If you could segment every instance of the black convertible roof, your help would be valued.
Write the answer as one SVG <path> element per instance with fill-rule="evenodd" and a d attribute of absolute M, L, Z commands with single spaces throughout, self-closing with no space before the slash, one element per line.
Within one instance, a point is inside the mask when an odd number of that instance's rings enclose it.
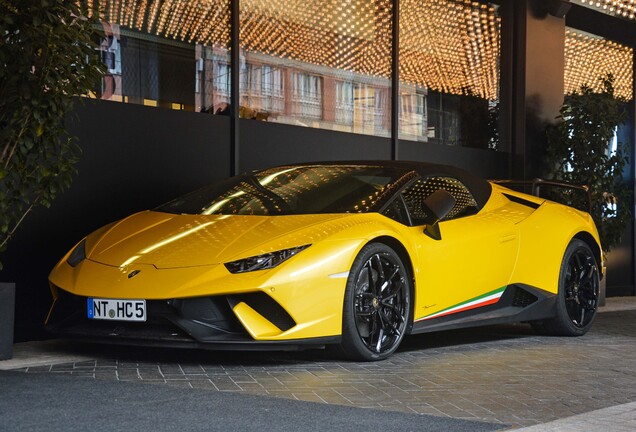
<path fill-rule="evenodd" d="M 405 175 L 411 172 L 415 172 L 422 177 L 452 177 L 458 179 L 469 189 L 476 201 L 480 210 L 483 207 L 490 197 L 492 190 L 491 184 L 485 180 L 475 176 L 464 170 L 453 166 L 423 162 L 407 161 L 371 160 L 357 160 L 353 161 L 336 161 L 314 162 L 294 164 L 287 164 L 284 166 L 316 166 L 320 165 L 329 166 L 336 166 L 340 165 L 353 166 L 379 166 L 400 171 Z"/>

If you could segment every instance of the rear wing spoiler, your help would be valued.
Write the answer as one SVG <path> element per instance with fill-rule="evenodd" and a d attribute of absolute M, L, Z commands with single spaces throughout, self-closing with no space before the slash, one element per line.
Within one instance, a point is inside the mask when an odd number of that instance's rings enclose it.
<path fill-rule="evenodd" d="M 536 178 L 532 180 L 491 180 L 492 183 L 501 185 L 517 191 L 552 200 L 571 206 L 590 213 L 592 212 L 592 199 L 590 187 L 586 185 L 579 185 L 561 181 Z M 573 205 L 573 195 L 578 192 L 580 194 L 585 194 L 585 199 L 579 199 L 578 201 L 585 201 L 587 205 Z M 556 188 L 559 194 L 554 194 Z"/>

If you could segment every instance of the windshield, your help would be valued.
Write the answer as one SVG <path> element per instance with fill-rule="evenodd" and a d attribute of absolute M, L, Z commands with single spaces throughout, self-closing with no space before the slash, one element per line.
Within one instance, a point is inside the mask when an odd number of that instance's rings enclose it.
<path fill-rule="evenodd" d="M 172 201 L 156 209 L 158 211 L 181 214 L 232 215 L 280 215 L 363 212 L 373 210 L 375 205 L 388 193 L 387 189 L 402 176 L 402 171 L 375 166 L 327 165 L 282 167 L 260 171 L 250 175 L 238 176 L 204 188 Z"/>

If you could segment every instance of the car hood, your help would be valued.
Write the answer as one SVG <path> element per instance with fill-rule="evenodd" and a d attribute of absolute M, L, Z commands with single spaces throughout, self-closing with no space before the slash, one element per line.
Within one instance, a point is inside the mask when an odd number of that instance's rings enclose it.
<path fill-rule="evenodd" d="M 87 259 L 111 266 L 124 267 L 133 263 L 153 265 L 157 268 L 175 268 L 219 264 L 238 259 L 316 242 L 344 228 L 343 224 L 335 222 L 353 216 L 345 214 L 279 216 L 179 215 L 149 211 L 132 215 L 112 225 L 97 231 L 87 238 Z"/>

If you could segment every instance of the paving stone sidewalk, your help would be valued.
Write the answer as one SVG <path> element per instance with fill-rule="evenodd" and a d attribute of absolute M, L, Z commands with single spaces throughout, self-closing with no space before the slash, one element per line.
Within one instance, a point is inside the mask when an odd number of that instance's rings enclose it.
<path fill-rule="evenodd" d="M 589 334 L 580 338 L 539 337 L 527 325 L 519 324 L 414 336 L 407 339 L 399 351 L 388 360 L 376 363 L 339 362 L 320 350 L 296 353 L 216 352 L 75 345 L 67 345 L 63 350 L 66 354 L 79 356 L 77 361 L 41 365 L 15 365 L 11 369 L 32 373 L 50 373 L 107 380 L 131 381 L 173 386 L 245 393 L 317 402 L 493 422 L 519 427 L 537 425 L 610 407 L 623 406 L 636 401 L 636 298 L 609 299 Z"/>
<path fill-rule="evenodd" d="M 516 432 L 579 432 L 583 431 L 594 432 L 634 432 L 636 429 L 636 402 L 632 403 L 611 407 L 550 422 L 520 429 Z"/>

